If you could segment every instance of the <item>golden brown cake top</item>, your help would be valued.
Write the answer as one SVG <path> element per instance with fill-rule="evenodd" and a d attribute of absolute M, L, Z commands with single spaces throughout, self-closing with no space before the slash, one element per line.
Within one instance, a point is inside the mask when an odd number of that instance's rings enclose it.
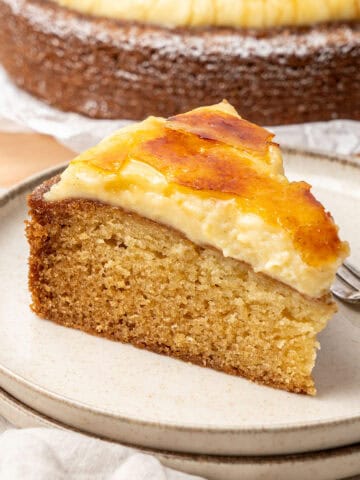
<path fill-rule="evenodd" d="M 54 0 L 58 3 L 85 13 L 113 18 L 173 26 L 205 26 L 260 27 L 273 27 L 285 25 L 302 25 L 341 20 L 355 20 L 360 18 L 360 0 L 220 0 L 183 0 L 179 1 L 167 0 Z"/>

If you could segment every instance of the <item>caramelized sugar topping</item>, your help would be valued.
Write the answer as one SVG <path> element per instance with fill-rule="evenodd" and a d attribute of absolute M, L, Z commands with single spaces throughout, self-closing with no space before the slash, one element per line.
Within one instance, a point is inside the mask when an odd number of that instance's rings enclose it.
<path fill-rule="evenodd" d="M 173 129 L 194 134 L 203 139 L 218 141 L 237 148 L 255 151 L 257 152 L 266 153 L 268 145 L 274 136 L 271 132 L 239 117 L 215 110 L 204 110 L 201 109 L 178 115 L 167 120 L 167 127 Z"/>
<path fill-rule="evenodd" d="M 338 230 L 330 215 L 312 194 L 310 185 L 304 182 L 290 182 L 282 175 L 269 175 L 259 167 L 259 163 L 253 161 L 249 152 L 254 152 L 254 158 L 259 158 L 259 152 L 262 152 L 265 163 L 272 137 L 271 133 L 238 117 L 214 110 L 204 109 L 177 116 L 165 122 L 158 121 L 148 129 L 138 131 L 122 141 L 120 135 L 94 153 L 90 162 L 95 167 L 108 172 L 120 172 L 127 160 L 135 159 L 151 166 L 163 174 L 169 183 L 170 190 L 174 184 L 195 191 L 199 194 L 217 198 L 235 198 L 243 211 L 261 216 L 267 223 L 278 226 L 287 231 L 303 260 L 309 265 L 320 266 L 332 261 L 344 250 L 344 244 L 338 239 Z M 86 153 L 78 157 L 77 161 L 89 162 L 89 157 Z"/>
<path fill-rule="evenodd" d="M 249 160 L 243 159 L 231 148 L 225 148 L 216 142 L 202 139 L 194 135 L 189 135 L 166 129 L 161 137 L 145 142 L 136 152 L 136 157 L 149 164 L 164 174 L 168 181 L 191 189 L 206 192 L 210 195 L 225 194 L 236 196 L 237 200 L 245 212 L 258 214 L 267 222 L 274 225 L 279 225 L 289 233 L 297 249 L 306 263 L 316 266 L 332 260 L 341 252 L 342 245 L 337 233 L 337 228 L 329 214 L 310 192 L 310 185 L 304 182 L 289 182 L 283 177 L 269 176 L 256 170 Z"/>

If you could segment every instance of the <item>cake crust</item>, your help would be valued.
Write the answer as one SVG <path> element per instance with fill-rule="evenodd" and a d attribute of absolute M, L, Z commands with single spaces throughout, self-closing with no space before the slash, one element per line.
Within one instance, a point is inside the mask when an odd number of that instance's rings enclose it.
<path fill-rule="evenodd" d="M 71 199 L 58 202 L 45 202 L 43 196 L 60 177 L 56 177 L 37 188 L 29 198 L 31 219 L 27 226 L 27 236 L 31 247 L 29 285 L 33 300 L 32 309 L 39 316 L 89 333 L 132 344 L 139 347 L 235 375 L 239 375 L 263 384 L 299 393 L 315 394 L 315 387 L 310 374 L 315 357 L 316 333 L 324 327 L 327 320 L 335 310 L 335 305 L 329 296 L 319 299 L 309 299 L 287 286 L 260 274 L 254 275 L 250 267 L 236 260 L 223 258 L 220 252 L 193 244 L 176 231 L 119 208 L 84 199 Z M 85 274 L 81 273 L 84 266 L 79 263 L 77 273 L 80 277 L 74 277 L 71 289 L 63 284 L 69 281 L 65 268 L 77 263 L 80 239 L 78 226 L 83 220 L 89 231 L 94 227 L 89 223 L 96 218 L 98 228 L 111 229 L 92 239 L 82 250 L 97 248 L 99 242 L 109 243 L 111 255 L 117 248 L 119 265 L 126 265 L 123 254 L 132 248 L 126 239 L 134 227 L 145 239 L 158 234 L 157 241 L 183 248 L 191 255 L 191 264 L 210 265 L 212 273 L 219 266 L 235 277 L 231 277 L 232 288 L 237 289 L 243 276 L 259 281 L 261 288 L 274 288 L 277 296 L 276 303 L 283 302 L 283 309 L 289 308 L 295 304 L 306 310 L 305 318 L 285 319 L 284 331 L 291 332 L 291 339 L 267 340 L 264 352 L 259 347 L 236 340 L 236 334 L 243 335 L 243 327 L 254 341 L 255 332 L 251 331 L 252 314 L 248 312 L 249 327 L 243 326 L 244 318 L 237 323 L 231 313 L 226 314 L 226 321 L 222 322 L 209 296 L 209 290 L 204 294 L 205 304 L 198 305 L 195 296 L 202 300 L 201 287 L 191 301 L 198 309 L 199 318 L 186 313 L 178 299 L 178 293 L 163 298 L 164 306 L 163 313 L 177 305 L 180 313 L 170 313 L 168 318 L 159 317 L 159 312 L 152 317 L 146 303 L 151 301 L 153 274 L 160 275 L 162 260 L 166 261 L 166 249 L 155 250 L 152 262 L 158 262 L 157 272 L 150 272 L 148 262 L 143 265 L 145 279 L 140 288 L 137 284 L 139 273 L 129 276 L 118 292 L 114 286 L 119 284 L 111 280 L 115 267 L 111 267 L 105 280 L 103 274 L 95 274 L 95 280 L 104 282 L 103 299 L 90 282 L 97 264 L 85 264 L 91 269 Z M 127 289 L 126 311 L 119 316 L 107 317 L 102 313 L 109 298 L 113 300 L 113 311 L 117 312 L 124 300 L 123 289 Z M 124 229 L 121 240 L 109 237 L 113 222 L 121 224 Z M 232 305 L 240 300 L 216 294 L 216 305 Z M 310 326 L 315 329 L 308 337 L 307 315 L 316 315 L 317 322 Z M 204 325 L 208 332 L 214 331 L 217 340 L 209 336 L 207 343 L 201 344 Z M 305 340 L 309 364 L 303 365 L 303 352 L 296 352 Z M 292 363 L 287 379 L 282 371 L 285 358 Z M 256 327 L 262 336 L 272 324 L 265 326 L 263 319 Z M 253 299 L 255 315 L 257 319 L 259 304 L 256 295 Z M 81 315 L 75 302 L 76 296 L 82 300 Z M 202 350 L 196 350 L 192 338 L 202 345 Z M 72 245 L 70 250 L 61 250 L 68 243 Z M 240 350 L 236 347 L 237 341 L 242 345 Z M 173 276 L 180 272 L 175 268 Z M 173 282 L 169 279 L 169 289 Z M 64 281 L 59 279 L 64 274 Z M 111 296 L 106 292 L 111 289 Z M 223 288 L 220 282 L 219 291 Z"/>
<path fill-rule="evenodd" d="M 18 85 L 50 104 L 67 111 L 73 111 L 95 118 L 117 118 L 140 119 L 149 114 L 168 116 L 202 105 L 214 103 L 226 98 L 249 120 L 268 125 L 343 118 L 360 119 L 360 91 L 353 86 L 360 82 L 360 24 L 348 22 L 302 27 L 276 28 L 265 30 L 249 30 L 215 27 L 193 29 L 183 28 L 169 28 L 87 16 L 60 6 L 48 0 L 0 0 L 0 61 Z"/>

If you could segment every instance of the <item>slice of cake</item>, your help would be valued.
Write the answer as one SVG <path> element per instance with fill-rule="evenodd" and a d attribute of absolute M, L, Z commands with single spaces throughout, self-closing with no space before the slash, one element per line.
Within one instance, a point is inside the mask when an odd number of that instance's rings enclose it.
<path fill-rule="evenodd" d="M 338 229 L 331 216 L 311 194 L 309 185 L 303 182 L 289 182 L 283 173 L 281 153 L 270 132 L 242 119 L 227 102 L 201 108 L 167 119 L 151 117 L 140 123 L 122 129 L 73 160 L 62 175 L 39 186 L 29 198 L 31 220 L 27 224 L 27 235 L 30 245 L 30 262 L 29 284 L 32 295 L 32 310 L 41 317 L 72 327 L 233 374 L 292 392 L 316 393 L 311 375 L 318 345 L 316 337 L 336 310 L 329 291 L 336 270 L 348 253 L 348 245 L 339 240 Z"/>

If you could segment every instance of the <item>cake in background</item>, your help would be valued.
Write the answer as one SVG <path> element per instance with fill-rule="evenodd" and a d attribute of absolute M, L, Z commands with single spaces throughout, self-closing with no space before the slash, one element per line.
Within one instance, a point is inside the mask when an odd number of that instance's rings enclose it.
<path fill-rule="evenodd" d="M 339 239 L 338 229 L 331 216 L 311 193 L 309 185 L 304 182 L 289 182 L 283 173 L 281 153 L 270 132 L 242 119 L 227 102 L 208 107 L 203 107 L 168 119 L 153 117 L 117 131 L 94 147 L 75 158 L 61 176 L 46 182 L 37 188 L 29 198 L 31 220 L 26 229 L 30 245 L 29 280 L 33 311 L 41 317 L 72 327 L 233 374 L 289 391 L 315 394 L 315 388 L 311 373 L 315 363 L 318 333 L 324 328 L 336 309 L 329 290 L 338 267 L 348 253 L 348 245 Z"/>
<path fill-rule="evenodd" d="M 175 2 L 171 0 L 0 0 L 0 60 L 16 84 L 50 104 L 66 111 L 74 111 L 91 117 L 141 119 L 150 114 L 168 116 L 226 98 L 249 120 L 268 125 L 293 123 L 340 118 L 360 119 L 360 0 L 188 0 Z"/>

